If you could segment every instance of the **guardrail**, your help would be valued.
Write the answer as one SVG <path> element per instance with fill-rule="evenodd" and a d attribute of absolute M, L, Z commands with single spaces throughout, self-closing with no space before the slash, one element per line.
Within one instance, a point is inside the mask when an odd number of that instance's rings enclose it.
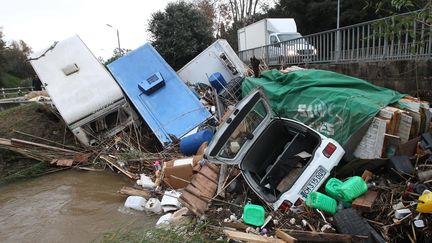
<path fill-rule="evenodd" d="M 35 89 L 31 86 L 27 87 L 23 87 L 11 88 L 0 88 L 0 96 L 3 98 L 7 98 L 20 96 L 24 95 Z"/>
<path fill-rule="evenodd" d="M 432 50 L 432 27 L 420 18 L 415 18 L 415 16 L 421 16 L 421 11 L 417 11 L 366 22 L 337 29 L 322 32 L 287 41 L 256 48 L 240 51 L 238 54 L 241 60 L 249 65 L 251 57 L 255 57 L 262 60 L 269 66 L 311 63 L 329 63 L 371 61 L 402 60 L 408 60 L 426 58 L 431 58 Z"/>

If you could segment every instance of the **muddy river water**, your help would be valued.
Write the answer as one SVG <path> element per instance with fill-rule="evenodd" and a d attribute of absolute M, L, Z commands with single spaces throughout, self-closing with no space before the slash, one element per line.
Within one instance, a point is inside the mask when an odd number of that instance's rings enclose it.
<path fill-rule="evenodd" d="M 125 227 L 141 227 L 146 228 L 151 227 L 155 224 L 157 217 L 147 215 L 143 212 L 137 212 L 123 208 L 125 198 L 116 192 L 123 186 L 132 184 L 130 180 L 121 175 L 117 175 L 109 171 L 99 172 L 65 171 L 0 187 L 0 242 L 97 242 L 102 240 L 104 233 L 111 233 Z"/>

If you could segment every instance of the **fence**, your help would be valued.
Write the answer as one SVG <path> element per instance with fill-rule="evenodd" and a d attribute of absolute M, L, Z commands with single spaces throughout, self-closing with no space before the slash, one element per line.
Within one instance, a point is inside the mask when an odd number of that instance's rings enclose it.
<path fill-rule="evenodd" d="M 0 96 L 3 98 L 7 98 L 21 96 L 26 94 L 31 91 L 33 91 L 33 87 L 31 85 L 30 87 L 26 87 L 8 88 L 0 88 Z"/>
<path fill-rule="evenodd" d="M 328 63 L 391 60 L 409 60 L 423 58 L 430 58 L 432 53 L 432 26 L 428 25 L 422 15 L 419 11 L 402 14 L 336 29 L 322 32 L 287 41 L 242 51 L 239 52 L 240 59 L 246 63 L 249 63 L 250 58 L 254 56 L 259 59 L 263 60 L 267 65 L 283 65 L 309 63 Z"/>

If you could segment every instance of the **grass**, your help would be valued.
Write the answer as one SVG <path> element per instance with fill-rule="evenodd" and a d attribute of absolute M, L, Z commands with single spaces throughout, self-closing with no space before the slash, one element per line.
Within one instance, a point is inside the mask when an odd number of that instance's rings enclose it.
<path fill-rule="evenodd" d="M 117 231 L 104 234 L 102 242 L 106 243 L 127 242 L 135 243 L 154 242 L 166 243 L 171 242 L 181 242 L 185 243 L 194 242 L 219 242 L 215 239 L 212 239 L 206 232 L 206 224 L 198 225 L 191 225 L 179 225 L 167 226 L 163 228 L 150 228 L 152 229 L 136 228 L 132 229 L 124 228 L 117 230 Z"/>
<path fill-rule="evenodd" d="M 2 167 L 0 177 L 0 186 L 5 185 L 9 183 L 27 179 L 37 177 L 43 174 L 48 170 L 49 166 L 46 162 L 41 162 L 30 159 L 22 159 L 16 154 L 12 152 L 6 150 L 0 149 L 0 153 L 1 153 L 4 160 L 3 163 L 1 160 Z"/>
<path fill-rule="evenodd" d="M 14 131 L 19 131 L 60 143 L 63 143 L 64 138 L 66 143 L 70 145 L 75 144 L 74 135 L 66 128 L 66 138 L 65 135 L 65 123 L 49 110 L 45 105 L 36 103 L 27 104 L 21 105 L 0 112 L 0 138 L 8 138 L 6 139 L 15 138 L 37 142 L 41 142 L 40 140 L 36 140 L 29 137 L 18 134 Z"/>
<path fill-rule="evenodd" d="M 22 80 L 14 76 L 7 73 L 1 73 L 0 76 L 0 88 L 13 88 L 20 87 L 22 83 Z"/>

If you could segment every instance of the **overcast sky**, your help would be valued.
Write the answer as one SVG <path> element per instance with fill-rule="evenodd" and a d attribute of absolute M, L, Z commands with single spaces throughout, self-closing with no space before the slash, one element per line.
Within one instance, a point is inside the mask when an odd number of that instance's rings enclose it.
<path fill-rule="evenodd" d="M 113 51 L 117 46 L 117 40 L 116 31 L 105 24 L 109 24 L 119 29 L 121 48 L 135 49 L 149 40 L 149 35 L 146 30 L 148 21 L 152 13 L 158 10 L 163 10 L 167 4 L 174 0 L 0 0 L 0 25 L 3 29 L 4 36 L 6 41 L 15 40 L 24 40 L 36 52 L 49 46 L 55 41 L 61 41 L 77 33 L 97 57 L 101 56 L 106 59 L 111 56 Z"/>

